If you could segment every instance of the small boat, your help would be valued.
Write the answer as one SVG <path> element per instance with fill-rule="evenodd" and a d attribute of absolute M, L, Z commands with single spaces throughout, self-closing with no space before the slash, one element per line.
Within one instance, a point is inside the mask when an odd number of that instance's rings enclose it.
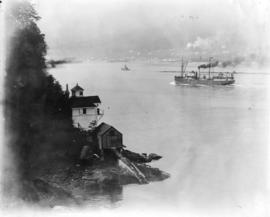
<path fill-rule="evenodd" d="M 228 72 L 219 72 L 217 76 L 211 76 L 211 70 L 210 72 L 211 67 L 213 67 L 217 66 L 218 62 L 216 61 L 215 63 L 211 63 L 211 57 L 209 60 L 209 64 L 205 64 L 198 66 L 198 71 L 185 72 L 186 67 L 188 62 L 184 63 L 183 61 L 183 57 L 182 59 L 181 70 L 181 75 L 179 76 L 175 76 L 175 80 L 176 84 L 200 85 L 229 85 L 235 83 L 234 74 L 235 72 L 232 73 Z M 201 76 L 200 68 L 207 68 L 209 69 L 208 74 L 207 78 L 206 75 Z"/>
<path fill-rule="evenodd" d="M 120 69 L 123 71 L 130 71 L 130 69 L 126 66 L 128 65 L 123 65 L 125 66 Z"/>

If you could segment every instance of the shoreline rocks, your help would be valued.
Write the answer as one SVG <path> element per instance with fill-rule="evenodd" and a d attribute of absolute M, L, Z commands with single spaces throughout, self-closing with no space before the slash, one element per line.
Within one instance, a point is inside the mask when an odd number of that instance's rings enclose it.
<path fill-rule="evenodd" d="M 65 167 L 53 168 L 39 173 L 36 178 L 26 184 L 28 190 L 31 189 L 31 191 L 26 192 L 27 198 L 31 198 L 31 195 L 35 195 L 34 200 L 29 200 L 27 201 L 37 203 L 43 207 L 49 207 L 62 206 L 66 204 L 75 206 L 84 204 L 87 205 L 96 197 L 107 197 L 114 201 L 118 201 L 122 199 L 123 186 L 130 184 L 140 184 L 137 178 L 125 168 L 118 165 L 112 165 L 104 164 L 96 160 L 92 165 L 82 165 L 67 163 Z M 169 174 L 157 168 L 154 168 L 146 164 L 144 159 L 139 154 L 129 151 L 128 154 L 132 154 L 133 158 L 129 158 L 144 175 L 148 182 L 161 181 L 170 177 Z M 145 163 L 137 163 L 138 161 Z"/>
<path fill-rule="evenodd" d="M 162 158 L 163 157 L 154 153 L 150 153 L 148 156 L 146 153 L 139 154 L 125 149 L 121 152 L 123 156 L 127 158 L 131 161 L 135 163 L 148 163 L 154 160 L 158 160 Z"/>

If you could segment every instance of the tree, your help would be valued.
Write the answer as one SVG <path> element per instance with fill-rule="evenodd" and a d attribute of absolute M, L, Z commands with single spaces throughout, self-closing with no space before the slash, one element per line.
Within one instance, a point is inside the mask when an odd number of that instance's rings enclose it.
<path fill-rule="evenodd" d="M 31 148 L 33 145 L 33 132 L 39 130 L 36 121 L 37 117 L 44 118 L 42 111 L 45 97 L 44 92 L 47 80 L 46 76 L 45 65 L 46 45 L 43 33 L 42 35 L 36 23 L 39 18 L 36 13 L 32 5 L 26 1 L 18 1 L 11 5 L 7 14 L 7 25 L 13 27 L 12 32 L 8 32 L 10 38 L 7 49 L 8 50 L 5 86 L 6 96 L 5 105 L 5 113 L 7 130 L 11 135 L 10 145 L 14 152 L 17 163 L 19 166 L 18 171 L 20 171 L 22 177 L 28 176 L 31 166 L 29 155 L 31 154 Z"/>
<path fill-rule="evenodd" d="M 72 129 L 71 112 L 69 104 L 68 97 L 63 91 L 59 83 L 50 75 L 46 71 L 45 57 L 47 48 L 44 37 L 37 25 L 37 22 L 40 18 L 37 14 L 33 6 L 27 1 L 17 1 L 8 8 L 7 15 L 7 26 L 14 27 L 7 32 L 8 36 L 7 47 L 8 52 L 6 66 L 5 89 L 5 118 L 6 122 L 5 127 L 7 134 L 11 135 L 7 145 L 10 147 L 15 157 L 15 165 L 17 168 L 19 180 L 31 180 L 36 174 L 36 170 L 44 167 L 50 164 L 50 159 L 55 158 L 67 150 L 71 150 L 73 127 Z"/>

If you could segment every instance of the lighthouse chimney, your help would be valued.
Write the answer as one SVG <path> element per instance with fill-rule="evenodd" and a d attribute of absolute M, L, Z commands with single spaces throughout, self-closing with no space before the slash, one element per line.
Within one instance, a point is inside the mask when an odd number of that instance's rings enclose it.
<path fill-rule="evenodd" d="M 69 84 L 66 84 L 66 87 L 65 94 L 68 98 L 70 94 L 69 90 L 68 85 Z"/>

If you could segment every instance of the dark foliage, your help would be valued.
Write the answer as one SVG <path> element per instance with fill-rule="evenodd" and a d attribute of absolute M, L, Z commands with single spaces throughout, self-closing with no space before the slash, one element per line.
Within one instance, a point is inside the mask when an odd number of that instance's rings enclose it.
<path fill-rule="evenodd" d="M 15 157 L 15 166 L 17 166 L 20 178 L 26 180 L 33 178 L 38 170 L 42 170 L 43 168 L 54 167 L 61 159 L 70 160 L 78 156 L 82 145 L 81 140 L 85 139 L 84 135 L 79 132 L 72 127 L 71 112 L 68 97 L 63 91 L 59 83 L 50 75 L 46 73 L 45 57 L 47 48 L 44 37 L 36 23 L 39 18 L 32 5 L 25 1 L 19 1 L 10 8 L 7 14 L 7 25 L 14 27 L 15 30 L 8 32 L 10 38 L 8 44 L 8 51 L 5 85 L 5 105 L 6 131 L 11 137 L 6 143 L 11 149 Z"/>

